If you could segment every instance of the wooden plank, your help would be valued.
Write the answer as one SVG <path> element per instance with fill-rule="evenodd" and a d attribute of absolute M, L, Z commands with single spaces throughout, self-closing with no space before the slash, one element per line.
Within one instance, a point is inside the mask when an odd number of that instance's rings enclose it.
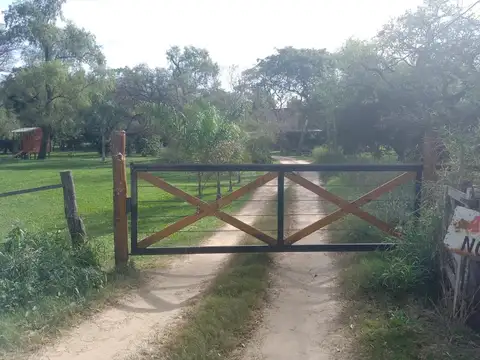
<path fill-rule="evenodd" d="M 87 237 L 85 227 L 83 221 L 79 216 L 74 182 L 71 170 L 60 172 L 61 181 L 63 185 L 64 205 L 64 211 L 73 247 L 77 247 L 85 243 Z"/>
<path fill-rule="evenodd" d="M 145 248 L 173 234 L 190 225 L 211 214 L 208 212 L 202 212 L 187 216 L 172 224 L 164 228 L 160 231 L 149 236 L 141 240 L 137 245 L 140 248 Z M 214 209 L 211 210 L 213 214 Z"/>
<path fill-rule="evenodd" d="M 229 204 L 235 200 L 260 187 L 273 180 L 278 177 L 278 173 L 274 172 L 270 172 L 257 178 L 253 181 L 238 189 L 234 191 L 228 195 L 216 201 L 219 208 L 220 208 Z"/>
<path fill-rule="evenodd" d="M 333 203 L 348 212 L 375 226 L 381 230 L 389 234 L 393 233 L 393 228 L 387 223 L 379 219 L 365 211 L 361 209 L 357 206 L 330 192 L 304 178 L 296 174 L 289 173 L 291 174 L 285 174 L 286 177 L 307 189 L 315 193 L 328 201 Z"/>
<path fill-rule="evenodd" d="M 468 207 L 470 207 L 475 204 L 476 200 L 471 198 L 469 198 L 467 194 L 461 191 L 450 186 L 447 186 L 447 192 L 448 196 L 464 205 Z"/>
<path fill-rule="evenodd" d="M 437 144 L 438 137 L 434 130 L 430 129 L 427 129 L 424 136 L 423 151 L 423 165 L 424 163 L 423 172 L 423 179 L 426 181 L 435 181 L 438 179 L 438 175 L 436 172 L 436 164 L 438 159 Z"/>
<path fill-rule="evenodd" d="M 62 188 L 63 184 L 56 184 L 54 185 L 49 185 L 33 188 L 21 190 L 19 190 L 3 193 L 0 194 L 0 198 L 30 193 L 41 191 L 56 189 Z"/>
<path fill-rule="evenodd" d="M 261 186 L 271 181 L 277 177 L 279 173 L 271 172 L 263 175 L 257 178 L 253 181 L 238 189 L 226 196 L 210 204 L 207 203 L 173 186 L 162 179 L 155 176 L 149 173 L 143 172 L 139 172 L 138 177 L 160 188 L 165 191 L 186 201 L 195 206 L 203 207 L 208 206 L 212 206 L 218 208 L 228 205 L 235 200 L 243 196 Z"/>
<path fill-rule="evenodd" d="M 205 208 L 210 206 L 209 204 L 199 199 L 168 183 L 162 179 L 151 174 L 146 172 L 138 172 L 138 177 L 175 196 L 180 198 L 193 205 Z"/>
<path fill-rule="evenodd" d="M 408 172 L 402 174 L 380 186 L 352 202 L 353 205 L 360 206 L 366 205 L 373 200 L 401 185 L 415 178 L 416 174 L 414 173 Z M 339 220 L 348 214 L 349 212 L 343 209 L 338 209 L 325 217 L 313 223 L 301 230 L 289 236 L 285 241 L 285 243 L 290 245 L 298 241 L 332 223 Z M 392 235 L 398 236 L 398 234 L 394 234 Z"/>
<path fill-rule="evenodd" d="M 225 213 L 218 211 L 221 208 L 261 186 L 276 178 L 279 173 L 268 173 L 261 176 L 239 189 L 226 196 L 211 203 L 207 203 L 169 184 L 163 180 L 148 173 L 138 172 L 139 177 L 172 194 L 185 200 L 191 204 L 199 207 L 202 212 L 185 217 L 160 231 L 145 238 L 138 243 L 138 247 L 145 248 L 161 240 L 207 216 L 214 216 L 247 233 L 269 244 L 275 243 L 275 239 L 239 220 Z"/>
<path fill-rule="evenodd" d="M 223 212 L 217 212 L 213 215 L 225 222 L 242 231 L 270 245 L 276 245 L 276 239 L 253 227 L 249 225 L 230 215 Z"/>
<path fill-rule="evenodd" d="M 126 209 L 127 195 L 126 168 L 125 150 L 126 144 L 126 138 L 125 131 L 117 131 L 112 136 L 112 146 L 113 188 L 114 220 L 114 241 L 115 261 L 116 267 L 122 267 L 128 265 L 128 218 Z"/>
<path fill-rule="evenodd" d="M 270 245 L 275 244 L 276 240 L 272 237 L 230 215 L 212 208 L 209 212 L 203 212 L 185 217 L 173 224 L 165 228 L 160 231 L 145 238 L 138 243 L 138 247 L 143 248 L 147 247 L 161 240 L 207 216 L 213 215 L 221 220 L 246 233 Z"/>

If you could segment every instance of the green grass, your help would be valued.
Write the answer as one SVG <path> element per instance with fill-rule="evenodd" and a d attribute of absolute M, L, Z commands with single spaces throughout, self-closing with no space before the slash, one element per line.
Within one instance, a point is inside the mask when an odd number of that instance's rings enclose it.
<path fill-rule="evenodd" d="M 396 360 L 464 360 L 477 359 L 480 351 L 480 336 L 461 323 L 453 321 L 443 310 L 413 298 L 405 300 L 401 303 L 393 301 L 390 297 L 381 298 L 369 296 L 355 298 L 351 302 L 344 317 L 349 318 L 349 323 L 354 325 L 350 335 L 354 339 L 353 344 L 355 355 L 354 359 L 371 360 L 375 359 Z"/>
<path fill-rule="evenodd" d="M 89 241 L 88 247 L 92 254 L 91 264 L 85 267 L 89 270 L 103 272 L 104 280 L 100 286 L 79 288 L 76 294 L 65 294 L 81 281 L 81 276 L 70 285 L 65 282 L 72 278 L 62 272 L 70 269 L 65 259 L 79 255 L 71 249 L 65 231 L 66 224 L 64 216 L 62 189 L 52 190 L 8 197 L 0 199 L 0 239 L 4 239 L 16 225 L 29 232 L 28 241 L 38 235 L 46 240 L 32 241 L 27 250 L 7 262 L 19 275 L 9 287 L 26 284 L 47 273 L 58 275 L 61 287 L 64 274 L 65 291 L 49 292 L 34 291 L 30 294 L 22 290 L 32 300 L 27 304 L 16 303 L 11 310 L 0 312 L 0 348 L 11 349 L 34 346 L 59 329 L 72 323 L 80 315 L 89 313 L 123 291 L 125 287 L 141 281 L 133 267 L 126 275 L 113 272 L 112 183 L 112 171 L 110 162 L 102 163 L 95 153 L 78 153 L 71 157 L 66 154 L 52 153 L 52 158 L 43 161 L 29 160 L 14 161 L 2 159 L 0 166 L 0 193 L 60 183 L 59 171 L 72 170 L 76 188 L 79 212 L 85 223 Z M 159 230 L 184 216 L 195 212 L 195 208 L 181 201 L 143 181 L 139 181 L 139 221 L 138 225 L 139 239 Z M 210 216 L 163 241 L 162 246 L 197 244 L 224 223 Z M 172 184 L 192 194 L 197 195 L 197 174 L 169 173 L 156 173 Z M 162 266 L 166 257 L 135 257 L 135 268 Z M 216 198 L 216 179 L 214 175 L 209 180 L 204 179 L 203 199 L 210 202 Z M 243 174 L 240 184 L 233 178 L 233 190 L 252 180 L 258 174 Z M 248 195 L 228 206 L 225 211 L 232 213 L 241 208 Z M 229 174 L 221 174 L 221 190 L 223 195 L 228 194 Z M 52 240 L 63 247 L 62 252 L 55 255 L 48 246 Z M 134 162 L 155 161 L 155 158 L 128 158 Z M 23 272 L 22 267 L 32 263 L 32 272 Z M 21 256 L 32 253 L 30 260 Z M 0 277 L 0 283 L 7 280 Z"/>
<path fill-rule="evenodd" d="M 52 153 L 52 157 L 44 161 L 29 160 L 5 161 L 0 166 L 0 193 L 16 190 L 60 183 L 59 171 L 72 170 L 76 189 L 79 212 L 84 221 L 88 235 L 96 249 L 102 256 L 102 264 L 110 268 L 113 263 L 112 220 L 112 172 L 110 160 L 103 164 L 95 153 L 78 153 L 71 157 L 62 153 Z M 57 189 L 9 197 L 0 199 L 0 239 L 4 237 L 15 225 L 30 231 L 52 231 L 65 229 L 66 224 L 63 211 L 63 197 L 61 189 Z M 192 206 L 182 201 L 174 199 L 171 195 L 143 181 L 139 181 L 139 221 L 138 226 L 139 238 L 160 230 L 165 226 L 174 222 L 182 217 L 195 211 Z M 177 233 L 163 243 L 167 245 L 197 243 L 222 223 L 212 218 L 206 218 L 189 228 L 190 233 Z M 197 195 L 197 174 L 173 173 L 155 173 L 167 181 L 192 194 Z M 215 175 L 205 182 L 204 201 L 211 201 L 215 199 L 216 191 Z M 234 190 L 253 179 L 257 174 L 242 174 L 242 182 L 238 185 L 235 177 L 233 180 Z M 240 208 L 247 196 L 225 208 L 227 212 L 234 212 Z M 228 190 L 228 174 L 222 174 L 221 185 L 222 193 L 226 194 Z M 127 162 L 153 162 L 153 158 L 127 158 Z"/>
<path fill-rule="evenodd" d="M 463 324 L 456 324 L 445 315 L 443 308 L 435 305 L 438 301 L 439 287 L 438 240 L 433 235 L 440 219 L 437 209 L 422 209 L 422 219 L 414 226 L 412 211 L 413 199 L 413 183 L 408 183 L 362 208 L 384 221 L 401 227 L 405 232 L 404 238 L 395 250 L 386 253 L 350 254 L 339 257 L 337 263 L 340 270 L 344 294 L 350 301 L 345 310 L 345 320 L 352 326 L 351 335 L 354 339 L 352 352 L 355 359 L 370 360 L 425 360 L 470 359 L 478 357 L 480 349 L 480 337 L 476 335 Z M 338 173 L 323 177 L 329 190 L 351 201 L 397 175 L 392 173 L 347 174 Z M 332 238 L 334 242 L 373 242 L 396 241 L 362 220 L 353 216 L 349 216 L 331 226 Z M 339 156 L 321 151 L 322 158 Z M 363 155 L 359 161 L 374 161 Z M 349 163 L 356 159 L 349 157 Z"/>

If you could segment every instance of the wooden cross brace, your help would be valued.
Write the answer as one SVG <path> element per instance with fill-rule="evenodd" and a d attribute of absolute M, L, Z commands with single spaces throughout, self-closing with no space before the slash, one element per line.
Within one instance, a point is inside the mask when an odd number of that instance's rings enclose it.
<path fill-rule="evenodd" d="M 393 228 L 387 223 L 364 211 L 359 207 L 366 204 L 406 182 L 415 178 L 415 173 L 407 172 L 400 175 L 352 202 L 347 201 L 328 191 L 320 186 L 313 183 L 297 174 L 291 173 L 286 173 L 285 177 L 309 190 L 330 202 L 340 207 L 340 208 L 321 219 L 296 232 L 285 239 L 285 244 L 290 245 L 342 218 L 350 213 L 364 220 L 390 235 L 400 237 L 399 233 L 395 232 Z"/>
<path fill-rule="evenodd" d="M 222 198 L 210 203 L 205 202 L 196 197 L 191 195 L 159 178 L 147 172 L 139 172 L 138 177 L 173 195 L 182 199 L 194 206 L 199 208 L 200 212 L 185 217 L 175 223 L 168 226 L 160 231 L 145 238 L 138 242 L 137 246 L 141 248 L 145 248 L 175 233 L 207 216 L 214 216 L 225 222 L 246 233 L 270 245 L 274 245 L 276 241 L 274 238 L 255 228 L 220 210 L 220 208 L 224 207 L 241 197 L 278 177 L 278 173 L 271 172 L 261 176 L 239 189 Z"/>

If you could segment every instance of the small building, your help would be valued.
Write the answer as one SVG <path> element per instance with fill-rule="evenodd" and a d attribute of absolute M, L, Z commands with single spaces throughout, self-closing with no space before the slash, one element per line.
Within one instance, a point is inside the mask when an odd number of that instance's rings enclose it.
<path fill-rule="evenodd" d="M 15 157 L 29 158 L 33 155 L 35 159 L 40 151 L 43 134 L 42 128 L 38 127 L 30 127 L 26 128 L 22 128 L 11 131 L 13 135 L 16 149 L 15 152 Z M 51 149 L 51 141 L 52 140 L 48 139 L 47 148 L 47 153 L 50 153 Z"/>
<path fill-rule="evenodd" d="M 279 150 L 288 153 L 296 151 L 300 151 L 306 153 L 311 152 L 316 146 L 320 146 L 324 144 L 326 140 L 325 137 L 325 133 L 320 129 L 307 129 L 305 130 L 283 130 L 279 133 L 277 142 L 275 145 L 275 150 Z M 301 137 L 303 132 L 303 140 L 301 145 L 300 143 Z M 302 147 L 299 150 L 299 145 Z"/>

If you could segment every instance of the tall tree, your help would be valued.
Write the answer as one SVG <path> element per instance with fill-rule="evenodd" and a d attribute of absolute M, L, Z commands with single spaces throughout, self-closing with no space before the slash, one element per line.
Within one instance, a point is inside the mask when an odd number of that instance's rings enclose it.
<path fill-rule="evenodd" d="M 300 150 L 304 138 L 304 134 L 308 127 L 310 121 L 319 115 L 317 113 L 320 108 L 321 110 L 319 94 L 316 90 L 326 82 L 330 80 L 333 75 L 333 64 L 330 55 L 324 49 L 320 50 L 314 49 L 296 49 L 292 47 L 285 47 L 287 48 L 278 49 L 276 53 L 258 61 L 255 67 L 246 71 L 245 75 L 252 87 L 268 90 L 274 101 L 275 110 L 281 109 L 296 101 L 297 107 L 301 114 L 302 122 L 301 124 L 302 132 L 298 146 Z M 317 94 L 315 106 L 311 101 L 313 94 Z"/>
<path fill-rule="evenodd" d="M 100 151 L 103 163 L 106 159 L 106 145 L 113 130 L 121 128 L 125 123 L 122 114 L 122 110 L 115 101 L 115 75 L 110 71 L 109 73 L 99 75 L 88 93 L 89 101 L 89 106 L 80 113 L 83 118 L 84 132 L 88 138 L 92 139 L 94 143 L 100 144 Z"/>
<path fill-rule="evenodd" d="M 37 89 L 40 84 L 45 87 L 43 104 L 34 107 L 41 110 L 39 118 L 43 119 L 38 125 L 42 127 L 43 135 L 40 152 L 38 158 L 43 160 L 46 156 L 47 142 L 53 131 L 51 124 L 55 123 L 54 105 L 56 98 L 54 87 L 59 85 L 51 83 L 60 79 L 46 76 L 50 71 L 58 75 L 64 70 L 68 71 L 79 70 L 84 64 L 91 68 L 104 64 L 104 57 L 92 34 L 82 29 L 77 28 L 74 24 L 68 21 L 65 27 L 58 26 L 58 20 L 62 18 L 62 6 L 66 0 L 22 0 L 10 5 L 5 13 L 6 33 L 3 43 L 20 48 L 24 65 L 37 67 L 32 71 L 20 73 L 24 77 L 28 75 L 29 87 Z M 39 75 L 39 79 L 32 78 L 33 74 Z M 51 116 L 52 121 L 45 121 Z M 38 85 L 33 83 L 38 79 Z"/>
<path fill-rule="evenodd" d="M 47 131 L 47 137 L 56 132 L 70 133 L 79 128 L 79 112 L 89 106 L 89 93 L 97 80 L 92 74 L 88 75 L 82 70 L 73 72 L 64 64 L 58 61 L 51 61 L 40 65 L 21 69 L 11 75 L 5 82 L 5 91 L 8 108 L 12 110 L 23 124 L 31 126 L 38 126 Z"/>
<path fill-rule="evenodd" d="M 422 6 L 409 11 L 385 25 L 375 38 L 368 42 L 349 41 L 337 55 L 338 79 L 336 120 L 342 133 L 340 142 L 351 151 L 374 150 L 382 146 L 393 148 L 401 159 L 420 157 L 419 144 L 427 129 L 456 128 L 459 132 L 477 125 L 480 111 L 477 90 L 480 77 L 480 21 L 475 14 L 457 6 L 456 2 L 449 0 L 426 0 Z"/>
<path fill-rule="evenodd" d="M 163 68 L 150 68 L 143 63 L 132 68 L 127 67 L 116 70 L 116 81 L 115 100 L 117 104 L 123 111 L 125 118 L 127 131 L 132 124 L 145 122 L 148 114 L 145 113 L 146 105 L 152 104 L 159 105 L 172 105 L 174 100 L 169 92 L 171 77 L 168 71 Z"/>
<path fill-rule="evenodd" d="M 168 68 L 172 75 L 172 85 L 178 107 L 182 107 L 189 102 L 197 98 L 205 95 L 212 91 L 216 90 L 220 86 L 219 77 L 219 65 L 212 60 L 208 51 L 204 49 L 198 48 L 192 46 L 181 48 L 174 46 L 167 51 L 167 59 L 169 63 Z"/>

